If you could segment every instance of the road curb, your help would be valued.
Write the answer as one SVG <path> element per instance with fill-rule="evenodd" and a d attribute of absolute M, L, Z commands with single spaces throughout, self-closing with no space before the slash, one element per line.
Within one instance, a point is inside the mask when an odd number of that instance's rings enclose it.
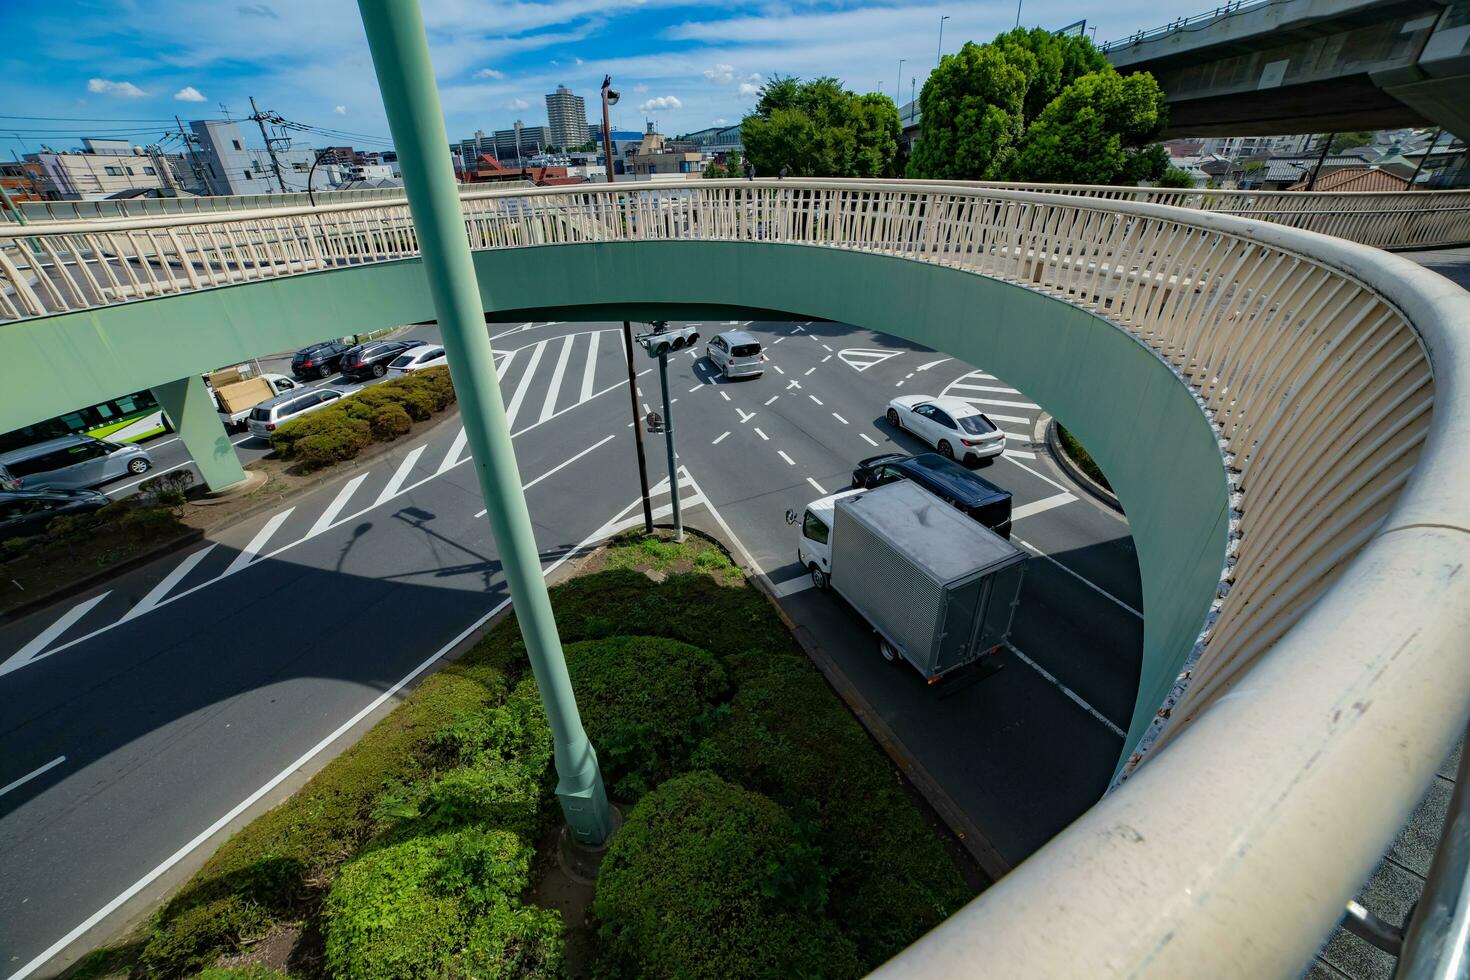
<path fill-rule="evenodd" d="M 1088 494 L 1106 506 L 1120 514 L 1124 514 L 1124 510 L 1117 496 L 1083 472 L 1064 450 L 1057 434 L 1057 424 L 1054 418 L 1045 415 L 1044 421 L 1046 449 L 1057 465 L 1070 479 Z"/>
<path fill-rule="evenodd" d="M 39 595 L 0 614 L 0 620 L 19 620 L 51 605 L 84 592 L 117 575 L 126 573 L 167 555 L 203 540 L 206 532 L 202 529 L 192 529 L 187 533 L 174 537 L 144 552 L 92 573 L 81 579 L 47 593 Z"/>

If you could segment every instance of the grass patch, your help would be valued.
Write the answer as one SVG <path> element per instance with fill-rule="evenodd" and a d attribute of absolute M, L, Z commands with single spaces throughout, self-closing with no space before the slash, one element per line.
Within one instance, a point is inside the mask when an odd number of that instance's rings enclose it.
<path fill-rule="evenodd" d="M 615 870 L 595 897 L 602 942 L 597 971 L 604 976 L 856 976 L 882 963 L 972 897 L 945 850 L 905 794 L 896 772 L 789 637 L 773 609 L 753 588 L 728 585 L 729 558 L 693 535 L 683 544 L 622 539 L 606 552 L 605 568 L 552 589 L 552 600 L 581 709 L 613 797 L 634 806 L 608 860 Z M 98 961 L 140 977 L 177 977 L 215 968 L 281 924 L 296 923 L 318 946 L 290 957 L 291 977 L 553 977 L 563 971 L 564 929 L 584 927 L 527 902 L 535 846 L 558 821 L 550 736 L 513 614 L 494 627 L 461 660 L 426 678 L 398 708 L 288 800 L 232 837 L 161 910 L 133 947 L 100 952 Z M 667 571 L 662 581 L 651 581 L 647 568 Z"/>
<path fill-rule="evenodd" d="M 1058 439 L 1066 455 L 1092 480 L 1111 492 L 1111 487 L 1101 470 L 1087 451 L 1065 428 L 1058 423 L 1057 427 Z"/>

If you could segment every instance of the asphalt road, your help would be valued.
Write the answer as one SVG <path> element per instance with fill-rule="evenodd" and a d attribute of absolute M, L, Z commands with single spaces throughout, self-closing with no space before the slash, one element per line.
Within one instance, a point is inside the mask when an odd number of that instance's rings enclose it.
<path fill-rule="evenodd" d="M 1096 800 L 1112 771 L 1132 707 L 1142 636 L 1137 571 L 1125 522 L 1089 499 L 1079 499 L 1031 440 L 1039 410 L 1025 396 L 983 370 L 869 331 L 832 324 L 752 323 L 772 358 L 764 378 L 727 384 L 689 355 L 674 356 L 669 371 L 686 521 L 707 527 L 723 524 L 781 593 L 783 602 L 1006 859 L 1017 863 Z M 273 513 L 254 516 L 196 548 L 119 577 L 107 586 L 0 628 L 0 976 L 17 977 L 167 862 L 426 663 L 504 600 L 503 579 L 458 425 L 451 422 Z M 848 485 L 854 461 L 889 448 L 926 448 L 882 419 L 893 394 L 943 392 L 974 398 L 1016 439 L 983 474 L 1016 495 L 1015 539 L 1033 551 L 1010 650 L 997 657 L 1004 669 L 927 687 L 916 672 L 881 662 L 870 630 L 838 597 L 813 590 L 794 559 L 795 532 L 783 512 Z M 493 328 L 522 479 L 546 564 L 640 513 L 618 324 L 536 324 Z M 661 437 L 652 436 L 647 453 L 661 514 L 670 504 Z M 642 402 L 658 406 L 654 362 L 638 353 Z M 184 462 L 181 442 L 155 448 L 160 470 Z M 265 451 L 241 440 L 242 456 Z"/>

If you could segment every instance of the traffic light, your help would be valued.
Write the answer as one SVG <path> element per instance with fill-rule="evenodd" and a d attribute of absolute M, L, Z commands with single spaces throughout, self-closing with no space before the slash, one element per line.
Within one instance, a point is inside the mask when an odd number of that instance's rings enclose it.
<path fill-rule="evenodd" d="M 670 329 L 663 323 L 654 323 L 653 332 L 637 336 L 637 340 L 651 356 L 663 355 L 696 345 L 699 339 L 698 327 L 688 326 Z"/>

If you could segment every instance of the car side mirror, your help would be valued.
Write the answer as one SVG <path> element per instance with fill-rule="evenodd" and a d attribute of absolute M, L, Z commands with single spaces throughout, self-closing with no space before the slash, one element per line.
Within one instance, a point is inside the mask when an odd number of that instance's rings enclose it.
<path fill-rule="evenodd" d="M 785 520 L 790 525 L 794 525 L 799 522 L 799 518 L 795 510 L 788 508 L 785 513 Z"/>

